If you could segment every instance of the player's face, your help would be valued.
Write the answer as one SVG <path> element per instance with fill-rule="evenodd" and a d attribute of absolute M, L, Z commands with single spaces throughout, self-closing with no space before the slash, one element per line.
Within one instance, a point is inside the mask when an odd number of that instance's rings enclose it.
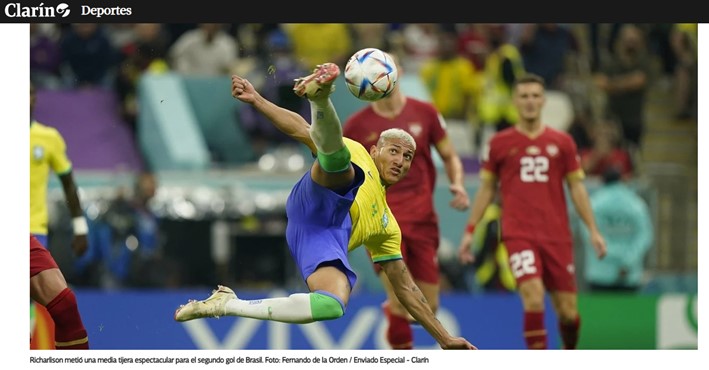
<path fill-rule="evenodd" d="M 538 121 L 541 117 L 541 112 L 545 101 L 543 85 L 534 82 L 532 83 L 523 83 L 516 86 L 514 93 L 514 103 L 518 111 L 521 121 Z"/>
<path fill-rule="evenodd" d="M 370 152 L 379 171 L 383 183 L 388 186 L 392 185 L 404 178 L 410 168 L 414 155 L 414 147 L 402 139 L 389 139 L 384 141 L 381 146 L 373 146 Z"/>

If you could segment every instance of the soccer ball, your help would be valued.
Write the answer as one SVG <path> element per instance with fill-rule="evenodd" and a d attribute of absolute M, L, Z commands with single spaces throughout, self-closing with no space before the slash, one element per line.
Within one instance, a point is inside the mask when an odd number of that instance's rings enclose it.
<path fill-rule="evenodd" d="M 358 51 L 352 55 L 346 65 L 344 74 L 347 88 L 356 98 L 366 101 L 375 101 L 387 96 L 392 92 L 397 82 L 398 77 L 398 73 L 395 62 L 390 55 L 376 48 L 365 48 Z"/>

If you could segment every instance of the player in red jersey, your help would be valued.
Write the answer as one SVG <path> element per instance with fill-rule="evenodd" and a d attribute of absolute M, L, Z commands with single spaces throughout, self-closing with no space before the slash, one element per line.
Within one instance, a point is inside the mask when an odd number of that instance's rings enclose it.
<path fill-rule="evenodd" d="M 34 236 L 30 234 L 30 295 L 33 300 L 46 308 L 55 324 L 55 349 L 89 349 L 88 337 L 79 312 L 76 298 L 72 290 L 68 287 L 64 277 L 50 253 Z"/>
<path fill-rule="evenodd" d="M 344 136 L 360 142 L 366 149 L 376 144 L 379 134 L 386 129 L 395 128 L 403 129 L 413 136 L 417 145 L 417 152 L 407 176 L 387 191 L 387 201 L 400 226 L 402 233 L 401 253 L 417 285 L 421 290 L 435 314 L 439 304 L 439 267 L 437 257 L 439 242 L 439 232 L 438 217 L 434 207 L 433 195 L 437 173 L 430 148 L 434 146 L 443 161 L 453 199 L 450 203 L 451 207 L 463 211 L 469 207 L 469 198 L 463 183 L 464 173 L 461 161 L 447 135 L 444 119 L 431 103 L 405 96 L 397 85 L 389 96 L 374 102 L 352 115 L 344 124 Z M 389 282 L 377 263 L 373 265 L 387 291 L 387 300 L 382 306 L 388 320 L 387 339 L 392 349 L 413 349 L 413 333 L 410 324 L 411 316 L 397 299 Z M 400 77 L 403 71 L 397 62 Z"/>
<path fill-rule="evenodd" d="M 573 139 L 567 133 L 545 126 L 541 120 L 541 111 L 545 101 L 544 80 L 530 73 L 516 81 L 512 97 L 520 117 L 517 124 L 499 132 L 491 139 L 488 151 L 484 156 L 480 179 L 480 187 L 476 194 L 467 226 L 461 240 L 459 255 L 463 264 L 474 261 L 469 247 L 476 222 L 480 221 L 486 207 L 493 200 L 499 184 L 503 207 L 501 233 L 509 252 L 509 262 L 516 279 L 524 313 L 524 337 L 528 349 L 547 349 L 547 336 L 544 321 L 544 304 L 545 290 L 549 291 L 553 305 L 559 319 L 559 328 L 564 348 L 569 349 L 576 348 L 580 324 L 580 318 L 577 307 L 577 293 L 572 240 L 565 195 L 564 179 L 568 186 L 568 192 L 577 212 L 587 227 L 598 258 L 603 258 L 606 253 L 605 241 L 596 226 L 584 181 L 584 175 Z"/>

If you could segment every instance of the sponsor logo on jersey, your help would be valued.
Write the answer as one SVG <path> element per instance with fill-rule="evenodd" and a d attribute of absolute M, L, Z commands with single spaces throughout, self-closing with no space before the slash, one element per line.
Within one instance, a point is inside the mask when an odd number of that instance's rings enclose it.
<path fill-rule="evenodd" d="M 532 145 L 533 146 L 528 146 L 526 149 L 526 153 L 529 155 L 537 155 L 541 153 L 541 149 L 539 147 Z"/>

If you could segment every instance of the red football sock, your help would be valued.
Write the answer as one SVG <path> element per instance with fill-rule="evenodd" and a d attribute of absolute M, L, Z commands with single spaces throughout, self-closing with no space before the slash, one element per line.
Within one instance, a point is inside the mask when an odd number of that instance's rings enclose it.
<path fill-rule="evenodd" d="M 536 312 L 524 311 L 524 337 L 528 349 L 547 349 L 547 333 L 544 324 L 544 312 Z"/>
<path fill-rule="evenodd" d="M 89 349 L 89 344 L 87 334 L 82 322 L 78 309 L 76 298 L 74 294 L 69 288 L 66 288 L 56 296 L 46 307 L 55 324 L 55 345 L 56 349 Z"/>
<path fill-rule="evenodd" d="M 407 318 L 402 317 L 392 314 L 389 308 L 388 304 L 383 304 L 382 308 L 386 316 L 388 323 L 386 338 L 392 349 L 413 349 L 413 331 Z"/>
<path fill-rule="evenodd" d="M 565 322 L 559 321 L 559 329 L 563 343 L 563 349 L 576 349 L 577 344 L 579 335 L 580 321 L 580 316 L 577 316 L 573 321 Z"/>

